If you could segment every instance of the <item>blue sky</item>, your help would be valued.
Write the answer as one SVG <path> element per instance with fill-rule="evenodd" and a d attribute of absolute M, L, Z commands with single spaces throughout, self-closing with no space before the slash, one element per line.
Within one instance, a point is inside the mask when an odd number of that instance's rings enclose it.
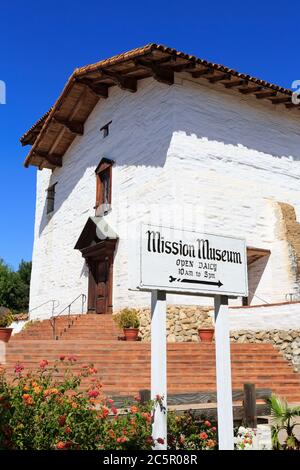
<path fill-rule="evenodd" d="M 167 45 L 212 61 L 217 62 L 289 88 L 293 80 L 300 79 L 300 70 L 297 47 L 299 36 L 299 8 L 296 2 L 285 2 L 283 8 L 276 8 L 275 2 L 261 1 L 256 4 L 228 0 L 205 2 L 198 0 L 123 1 L 115 0 L 111 2 L 96 0 L 75 1 L 54 0 L 50 3 L 32 0 L 2 0 L 0 6 L 0 80 L 5 81 L 7 89 L 7 104 L 0 106 L 0 154 L 1 170 L 0 199 L 1 220 L 0 231 L 0 257 L 16 268 L 21 259 L 30 260 L 32 251 L 35 199 L 35 168 L 23 168 L 23 161 L 29 147 L 22 148 L 18 139 L 54 102 L 67 79 L 75 68 L 151 42 Z"/>

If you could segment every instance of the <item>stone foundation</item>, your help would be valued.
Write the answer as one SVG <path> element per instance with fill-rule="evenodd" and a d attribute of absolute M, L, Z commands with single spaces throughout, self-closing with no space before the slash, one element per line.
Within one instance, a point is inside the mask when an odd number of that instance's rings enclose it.
<path fill-rule="evenodd" d="M 239 343 L 270 343 L 274 345 L 293 366 L 296 372 L 300 372 L 300 330 L 274 330 L 276 329 L 268 331 L 249 331 L 243 330 L 231 332 L 231 341 Z"/>
<path fill-rule="evenodd" d="M 171 305 L 167 307 L 167 338 L 168 342 L 198 342 L 198 329 L 200 326 L 205 327 L 212 326 L 211 317 L 212 312 L 211 307 L 179 306 L 173 306 Z M 142 309 L 138 309 L 140 320 L 140 332 L 143 341 L 150 341 L 150 309 L 144 308 Z"/>

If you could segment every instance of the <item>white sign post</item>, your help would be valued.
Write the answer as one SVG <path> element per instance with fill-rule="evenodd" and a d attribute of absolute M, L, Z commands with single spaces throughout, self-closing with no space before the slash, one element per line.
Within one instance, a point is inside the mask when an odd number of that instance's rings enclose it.
<path fill-rule="evenodd" d="M 215 340 L 216 362 L 217 403 L 218 429 L 218 442 L 220 450 L 232 450 L 234 449 L 232 395 L 231 367 L 230 350 L 230 342 L 228 300 L 227 296 L 216 296 L 214 304 L 215 306 Z"/>
<path fill-rule="evenodd" d="M 233 450 L 233 420 L 229 325 L 228 314 L 228 297 L 248 296 L 247 275 L 247 260 L 245 240 L 235 238 L 151 225 L 142 225 L 141 230 L 140 250 L 138 258 L 138 267 L 133 276 L 131 288 L 135 290 L 148 291 L 152 292 L 151 343 L 151 398 L 155 399 L 157 395 L 163 397 L 162 407 L 157 406 L 154 411 L 153 432 L 152 436 L 155 441 L 158 437 L 164 440 L 164 444 L 156 444 L 155 449 L 166 449 L 167 427 L 166 330 L 166 293 L 188 294 L 215 297 L 215 334 L 219 445 L 220 450 Z"/>
<path fill-rule="evenodd" d="M 166 293 L 159 291 L 152 291 L 151 296 L 151 399 L 156 400 L 160 398 L 153 412 L 153 424 L 152 437 L 155 442 L 155 449 L 160 450 L 167 450 L 167 372 L 166 368 L 167 362 L 166 322 Z M 163 439 L 163 443 L 157 443 L 158 438 Z"/>

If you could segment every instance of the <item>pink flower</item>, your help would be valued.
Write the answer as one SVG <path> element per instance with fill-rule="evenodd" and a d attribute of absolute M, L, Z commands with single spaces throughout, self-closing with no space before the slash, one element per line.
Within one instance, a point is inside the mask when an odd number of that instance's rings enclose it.
<path fill-rule="evenodd" d="M 112 404 L 114 403 L 114 400 L 113 399 L 109 399 L 108 398 L 107 403 Z"/>
<path fill-rule="evenodd" d="M 15 373 L 20 373 L 24 370 L 24 366 L 18 363 L 18 364 L 15 365 Z"/>
<path fill-rule="evenodd" d="M 210 421 L 206 420 L 204 423 L 207 427 L 211 427 L 211 425 Z"/>
<path fill-rule="evenodd" d="M 137 401 L 140 402 L 141 400 L 141 399 L 140 395 L 136 395 L 134 398 L 136 402 Z"/>
<path fill-rule="evenodd" d="M 48 361 L 44 359 L 40 362 L 40 368 L 43 369 L 48 365 Z"/>
<path fill-rule="evenodd" d="M 115 407 L 111 407 L 111 410 L 114 415 L 117 415 L 118 413 L 117 408 Z"/>
<path fill-rule="evenodd" d="M 127 441 L 127 437 L 120 437 L 118 438 L 117 439 L 118 444 L 119 443 L 123 443 Z"/>
<path fill-rule="evenodd" d="M 160 438 L 158 438 L 157 441 L 158 444 L 164 444 L 164 439 Z"/>
<path fill-rule="evenodd" d="M 97 390 L 92 390 L 88 391 L 88 396 L 91 398 L 95 398 L 99 395 L 99 391 Z"/>
<path fill-rule="evenodd" d="M 202 432 L 199 434 L 199 438 L 202 439 L 207 439 L 208 438 L 208 434 L 207 436 L 206 432 Z"/>

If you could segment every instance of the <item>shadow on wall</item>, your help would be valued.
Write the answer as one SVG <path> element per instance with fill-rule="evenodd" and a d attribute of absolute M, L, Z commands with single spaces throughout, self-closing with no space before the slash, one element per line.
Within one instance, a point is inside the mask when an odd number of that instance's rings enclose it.
<path fill-rule="evenodd" d="M 158 106 L 157 115 L 159 119 L 155 120 L 152 112 L 151 119 L 145 113 L 137 110 L 130 122 L 130 130 L 128 124 L 119 122 L 119 129 L 114 134 L 113 129 L 108 139 L 103 139 L 93 126 L 81 137 L 77 137 L 63 158 L 63 168 L 57 168 L 51 175 L 49 186 L 57 182 L 55 200 L 55 212 L 59 211 L 62 205 L 82 178 L 87 170 L 93 174 L 103 155 L 115 161 L 115 165 L 120 167 L 129 165 L 136 168 L 144 166 L 164 168 L 166 162 L 167 154 L 174 132 L 180 132 L 223 145 L 228 146 L 227 158 L 234 154 L 229 146 L 243 146 L 254 151 L 263 152 L 277 159 L 290 157 L 295 161 L 300 161 L 300 139 L 291 139 L 291 134 L 298 135 L 295 122 L 287 114 L 285 109 L 281 115 L 276 114 L 276 110 L 259 107 L 253 102 L 205 87 L 193 84 L 188 87 L 177 86 L 169 87 L 168 96 L 168 107 L 165 101 L 161 101 L 161 107 Z M 51 218 L 47 213 L 46 195 L 39 231 L 40 236 Z M 118 118 L 115 102 L 110 114 L 113 120 Z M 132 100 L 134 104 L 139 93 L 124 98 L 124 100 Z M 214 158 L 227 159 L 223 152 Z M 299 179 L 297 175 L 290 174 L 287 167 L 287 176 Z M 87 216 L 91 214 L 92 206 L 86 208 Z M 95 194 L 95 186 L 90 188 L 91 194 Z M 278 168 L 278 173 L 284 174 L 282 168 Z M 137 187 L 141 184 L 137 178 L 135 183 Z M 155 94 L 155 86 L 165 86 L 160 84 L 152 86 Z M 95 114 L 95 127 L 98 124 Z M 151 126 L 146 124 L 151 120 Z M 176 108 L 176 113 L 171 111 Z M 126 152 L 122 151 L 126 147 Z"/>
<path fill-rule="evenodd" d="M 291 157 L 295 161 L 300 161 L 300 136 L 297 112 L 286 110 L 285 107 L 277 108 L 270 103 L 257 103 L 257 99 L 253 97 L 244 97 L 237 93 L 228 93 L 222 89 L 218 90 L 215 86 L 192 83 L 188 80 L 182 81 L 190 86 L 175 86 L 175 102 L 174 107 L 180 109 L 176 114 L 176 127 L 188 135 L 194 135 L 198 138 L 202 138 L 222 144 L 236 146 L 243 146 L 249 149 L 271 155 L 280 159 Z"/>

